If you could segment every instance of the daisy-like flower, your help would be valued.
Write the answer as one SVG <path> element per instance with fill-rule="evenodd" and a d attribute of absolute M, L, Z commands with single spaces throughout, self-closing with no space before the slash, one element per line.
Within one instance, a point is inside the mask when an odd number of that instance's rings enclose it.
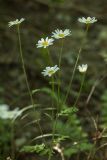
<path fill-rule="evenodd" d="M 94 17 L 90 18 L 92 17 L 86 17 L 88 18 L 81 17 L 83 18 L 78 18 L 78 20 L 79 22 L 88 24 L 97 22 L 97 19 Z"/>
<path fill-rule="evenodd" d="M 26 19 L 22 18 L 20 20 L 16 19 L 17 20 L 8 22 L 8 26 L 11 27 L 15 25 L 17 25 L 21 23 Z"/>
<path fill-rule="evenodd" d="M 53 45 L 53 43 L 54 39 L 52 38 L 49 39 L 47 36 L 46 39 L 40 38 L 42 39 L 37 42 L 39 43 L 35 45 L 37 45 L 37 48 L 42 48 L 40 47 L 46 48 L 51 45 Z"/>
<path fill-rule="evenodd" d="M 53 32 L 51 33 L 53 34 L 52 37 L 56 39 L 65 38 L 66 36 L 70 36 L 71 35 L 71 31 L 69 29 L 65 29 L 64 31 L 58 29 Z"/>
<path fill-rule="evenodd" d="M 87 64 L 83 64 L 80 66 L 79 64 L 78 68 L 79 72 L 83 73 L 87 71 L 88 65 Z"/>
<path fill-rule="evenodd" d="M 43 70 L 42 74 L 45 76 L 49 76 L 50 77 L 56 72 L 59 70 L 59 66 L 58 68 L 56 64 L 54 67 L 45 67 L 47 68 Z"/>

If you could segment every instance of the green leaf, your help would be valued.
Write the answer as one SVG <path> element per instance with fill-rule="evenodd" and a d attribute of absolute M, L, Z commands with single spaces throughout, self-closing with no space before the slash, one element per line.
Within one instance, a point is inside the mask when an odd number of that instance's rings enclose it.
<path fill-rule="evenodd" d="M 38 153 L 42 152 L 45 148 L 45 144 L 39 144 L 41 145 L 29 146 L 24 146 L 21 150 L 21 152 L 32 152 L 30 153 L 34 152 Z"/>
<path fill-rule="evenodd" d="M 36 89 L 32 91 L 32 94 L 34 94 L 42 90 L 40 89 Z"/>
<path fill-rule="evenodd" d="M 61 111 L 58 115 L 61 116 L 67 116 L 77 112 L 79 110 L 75 107 L 70 107 L 72 108 L 66 108 L 62 110 Z"/>

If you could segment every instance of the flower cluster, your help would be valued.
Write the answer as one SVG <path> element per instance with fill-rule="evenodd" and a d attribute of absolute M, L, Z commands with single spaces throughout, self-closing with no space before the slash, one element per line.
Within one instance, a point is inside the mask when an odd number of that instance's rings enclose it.
<path fill-rule="evenodd" d="M 40 39 L 37 44 L 36 43 L 37 48 L 46 48 L 51 45 L 53 45 L 54 39 L 61 39 L 71 35 L 71 31 L 69 29 L 61 30 L 57 29 L 53 32 L 52 33 L 51 38 L 46 37 L 45 39 L 43 38 Z M 51 67 L 46 67 L 46 69 L 44 69 L 42 73 L 44 76 L 48 76 L 51 77 L 55 72 L 59 70 L 59 66 L 58 68 L 56 64 L 55 66 Z M 87 24 L 91 24 L 97 22 L 97 19 L 94 17 L 90 18 L 92 17 L 86 17 L 88 18 L 83 17 L 82 18 L 78 18 L 78 21 L 82 23 L 85 23 L 87 26 Z M 26 19 L 22 18 L 20 20 L 16 19 L 15 21 L 10 21 L 8 24 L 9 28 L 10 27 L 14 25 L 18 25 L 24 21 Z M 83 64 L 80 66 L 79 64 L 78 68 L 79 72 L 83 73 L 87 71 L 88 66 L 86 63 L 85 65 Z"/>
<path fill-rule="evenodd" d="M 54 38 L 55 39 L 65 38 L 66 36 L 70 36 L 71 35 L 71 31 L 69 29 L 65 29 L 64 31 L 58 29 L 56 30 L 54 31 L 56 32 L 52 32 L 52 37 L 51 35 L 52 38 L 45 37 L 47 38 L 43 39 L 45 38 L 41 38 L 41 41 L 40 39 L 36 45 L 37 45 L 37 48 L 42 48 L 40 47 L 46 48 L 51 45 L 53 45 Z M 49 76 L 50 78 L 53 74 L 59 70 L 59 67 L 56 65 L 52 67 L 49 66 L 44 69 L 42 73 L 44 76 Z"/>
<path fill-rule="evenodd" d="M 71 31 L 68 29 L 63 30 L 65 31 L 57 29 L 57 31 L 56 29 L 53 33 L 52 31 L 52 36 L 50 37 L 53 37 L 49 39 L 47 36 L 46 39 L 41 38 L 36 45 L 37 45 L 37 48 L 42 48 L 40 47 L 46 48 L 51 45 L 53 45 L 54 38 L 55 39 L 61 39 L 67 37 L 65 36 L 69 36 L 71 35 Z M 46 69 L 44 69 L 42 73 L 44 76 L 48 76 L 51 77 L 55 72 L 59 70 L 59 66 L 58 68 L 56 64 L 54 67 L 46 67 Z M 81 17 L 83 18 L 79 18 L 78 21 L 82 23 L 88 24 L 97 22 L 97 19 L 94 17 L 90 18 L 92 17 L 86 17 L 88 18 Z M 79 64 L 78 68 L 79 72 L 83 73 L 87 71 L 88 66 L 86 63 L 85 65 L 83 64 L 80 66 Z"/>
<path fill-rule="evenodd" d="M 55 39 L 61 39 L 67 37 L 65 36 L 70 36 L 71 35 L 71 31 L 68 29 L 63 30 L 65 31 L 57 29 L 53 32 L 52 31 L 52 36 L 51 37 L 53 38 L 50 38 L 46 37 L 46 39 L 42 38 L 41 37 L 41 41 L 40 39 L 36 45 L 37 45 L 37 48 L 42 48 L 40 47 L 46 48 L 51 45 L 53 45 L 54 38 Z M 97 19 L 94 17 L 90 18 L 92 17 L 86 17 L 88 18 L 81 17 L 83 18 L 78 18 L 78 21 L 82 23 L 88 24 L 97 22 Z"/>
<path fill-rule="evenodd" d="M 47 48 L 48 46 L 53 45 L 53 41 L 54 41 L 54 39 L 60 39 L 60 38 L 65 38 L 66 36 L 70 36 L 71 35 L 71 31 L 69 29 L 65 29 L 64 31 L 58 29 L 53 32 L 52 32 L 52 36 L 51 36 L 52 38 L 48 38 L 47 36 L 45 39 L 44 38 L 41 38 L 41 40 L 38 41 L 38 43 L 36 44 L 37 45 L 37 48 L 40 48 L 43 47 L 43 48 Z M 53 39 L 53 38 L 55 38 Z"/>
<path fill-rule="evenodd" d="M 17 116 L 21 115 L 21 111 L 17 108 L 11 111 L 9 110 L 9 106 L 5 104 L 1 104 L 3 105 L 0 105 L 0 118 L 3 119 L 13 119 Z"/>

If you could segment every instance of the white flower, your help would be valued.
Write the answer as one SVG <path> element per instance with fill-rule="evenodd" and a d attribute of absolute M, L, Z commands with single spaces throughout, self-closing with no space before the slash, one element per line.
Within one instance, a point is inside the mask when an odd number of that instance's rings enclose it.
<path fill-rule="evenodd" d="M 80 66 L 79 64 L 78 68 L 79 72 L 83 73 L 87 71 L 88 65 L 87 64 L 83 64 Z"/>
<path fill-rule="evenodd" d="M 9 109 L 9 106 L 6 104 L 0 104 L 0 113 L 6 111 L 10 110 Z"/>
<path fill-rule="evenodd" d="M 3 104 L 1 105 L 0 106 L 0 118 L 3 119 L 15 119 L 15 117 L 21 115 L 22 112 L 17 108 L 11 111 L 9 110 L 9 106 L 4 104 Z"/>
<path fill-rule="evenodd" d="M 47 36 L 46 39 L 40 38 L 42 39 L 37 42 L 39 43 L 35 45 L 37 45 L 37 48 L 41 48 L 41 47 L 45 48 L 53 44 L 54 39 L 50 38 L 50 40 Z"/>
<path fill-rule="evenodd" d="M 75 145 L 76 145 L 79 143 L 77 142 L 72 143 Z"/>
<path fill-rule="evenodd" d="M 65 29 L 64 31 L 58 29 L 53 32 L 51 33 L 53 34 L 52 37 L 56 39 L 65 38 L 63 37 L 70 36 L 71 35 L 71 31 L 69 29 Z"/>
<path fill-rule="evenodd" d="M 97 22 L 97 19 L 94 17 L 90 18 L 92 17 L 86 17 L 88 18 L 81 17 L 83 18 L 78 18 L 78 20 L 79 22 L 88 24 Z"/>
<path fill-rule="evenodd" d="M 44 76 L 48 76 L 51 77 L 55 72 L 59 70 L 59 66 L 58 68 L 56 64 L 54 67 L 46 67 L 46 69 L 44 69 L 42 73 Z"/>
<path fill-rule="evenodd" d="M 15 21 L 10 21 L 8 24 L 9 28 L 10 27 L 14 25 L 17 25 L 21 23 L 26 19 L 22 18 L 20 20 L 16 19 Z"/>

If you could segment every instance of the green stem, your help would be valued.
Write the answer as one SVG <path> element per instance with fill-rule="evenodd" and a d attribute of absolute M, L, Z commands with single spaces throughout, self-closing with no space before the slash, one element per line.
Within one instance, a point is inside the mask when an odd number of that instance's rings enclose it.
<path fill-rule="evenodd" d="M 75 102 L 73 106 L 75 107 L 80 97 L 80 93 L 81 94 L 84 83 L 85 77 L 85 73 L 83 73 L 84 75 L 83 74 L 82 79 L 80 89 L 78 93 L 78 95 Z"/>
<path fill-rule="evenodd" d="M 51 67 L 53 65 L 52 60 L 51 58 L 49 49 L 47 47 L 47 51 L 49 64 Z"/>
<path fill-rule="evenodd" d="M 85 73 L 83 73 L 84 75 L 83 74 L 82 79 L 80 89 L 78 93 L 78 95 L 74 104 L 73 107 L 75 107 L 80 97 L 80 93 L 81 94 L 84 83 L 85 77 Z M 70 122 L 70 117 L 68 117 L 67 122 L 65 123 L 70 124 L 69 120 Z M 79 158 L 79 153 L 78 155 L 78 160 Z M 81 139 L 81 134 L 80 137 L 79 139 Z M 77 149 L 80 150 L 80 147 Z"/>
<path fill-rule="evenodd" d="M 19 42 L 20 56 L 22 64 L 22 67 L 25 79 L 27 87 L 31 101 L 33 108 L 34 106 L 34 104 L 32 95 L 29 84 L 26 72 L 24 60 L 23 56 L 22 47 L 21 41 L 20 30 L 20 25 L 16 25 L 18 26 L 18 38 Z"/>
<path fill-rule="evenodd" d="M 58 79 L 58 104 L 56 105 L 59 105 L 60 95 L 60 87 L 61 83 L 60 79 L 61 73 L 61 61 L 62 57 L 63 45 L 64 41 L 62 38 L 61 49 L 61 50 L 59 54 L 59 61 L 58 65 L 60 70 L 59 72 Z M 54 138 L 56 127 L 57 122 L 58 118 L 58 107 L 57 110 L 55 122 L 53 121 L 54 124 L 53 125 L 52 138 L 51 147 L 48 160 L 51 160 L 53 147 Z M 54 119 L 53 118 L 53 120 L 54 120 Z"/>
<path fill-rule="evenodd" d="M 50 160 L 52 156 L 53 145 L 54 137 L 54 133 L 55 135 L 54 130 L 54 126 L 52 129 L 52 139 L 50 149 L 48 160 Z M 53 98 L 52 96 L 52 115 L 53 127 L 54 125 L 54 111 L 53 108 L 54 110 L 53 106 L 54 108 Z M 52 93 L 54 93 L 54 77 L 52 75 Z"/>
<path fill-rule="evenodd" d="M 26 72 L 24 60 L 23 56 L 22 47 L 21 39 L 20 32 L 20 25 L 17 25 L 18 37 L 19 44 L 20 56 L 22 64 L 22 67 L 25 79 L 26 83 L 26 84 L 30 98 L 32 106 L 33 106 L 35 112 L 35 107 L 33 99 L 31 90 L 29 84 Z M 43 134 L 43 132 L 41 127 L 39 121 L 37 123 L 40 131 L 41 133 L 42 136 Z M 44 138 L 43 140 L 45 141 Z"/>
<path fill-rule="evenodd" d="M 62 54 L 64 41 L 62 38 L 61 45 L 61 50 L 59 54 L 59 61 L 58 65 L 60 70 L 59 69 L 58 82 L 58 106 L 59 104 L 60 94 L 61 82 L 61 78 L 60 80 L 61 76 L 61 64 Z"/>
<path fill-rule="evenodd" d="M 75 73 L 78 63 L 80 56 L 81 53 L 83 48 L 84 43 L 83 42 L 78 52 L 77 58 L 75 63 L 72 75 L 69 83 L 67 91 L 63 104 L 65 104 L 70 92 L 72 84 L 72 82 L 74 78 Z M 88 23 L 86 27 L 85 38 L 86 38 L 88 32 L 89 26 L 89 25 Z"/>
<path fill-rule="evenodd" d="M 53 95 L 52 97 L 52 116 L 54 122 L 54 106 Z M 54 92 L 54 86 L 55 88 L 54 83 L 54 76 L 52 76 L 52 95 Z"/>
<path fill-rule="evenodd" d="M 61 44 L 61 50 L 59 56 L 59 70 L 60 68 L 58 79 L 59 79 L 58 82 L 58 101 L 57 106 L 58 106 L 57 110 L 56 117 L 54 125 L 53 132 L 55 135 L 55 131 L 57 123 L 59 110 L 60 108 L 59 109 L 60 105 L 60 94 L 61 80 L 61 66 L 62 54 L 64 42 L 63 38 Z"/>
<path fill-rule="evenodd" d="M 80 95 L 81 94 L 84 83 L 85 77 L 85 73 L 83 73 L 84 75 L 83 74 L 82 79 L 80 87 L 78 94 L 78 95 L 74 104 L 73 106 L 74 108 L 77 103 L 79 99 Z M 66 122 L 66 124 L 69 124 L 70 122 L 69 123 L 70 119 L 70 118 L 69 116 Z"/>
<path fill-rule="evenodd" d="M 14 143 L 14 124 L 15 123 L 11 122 L 11 156 L 12 160 L 14 160 L 15 156 L 15 153 L 14 146 L 15 148 Z"/>
<path fill-rule="evenodd" d="M 67 92 L 64 100 L 63 104 L 65 104 L 71 89 L 72 83 L 74 76 L 77 66 L 79 59 L 81 51 L 81 47 L 79 50 L 79 53 L 78 53 L 76 61 L 74 67 L 73 72 L 71 77 L 70 82 L 68 86 Z"/>
<path fill-rule="evenodd" d="M 61 45 L 61 50 L 59 56 L 59 64 L 58 62 L 59 65 L 59 69 L 61 67 L 61 63 L 62 55 L 63 48 L 64 40 L 62 38 Z"/>

